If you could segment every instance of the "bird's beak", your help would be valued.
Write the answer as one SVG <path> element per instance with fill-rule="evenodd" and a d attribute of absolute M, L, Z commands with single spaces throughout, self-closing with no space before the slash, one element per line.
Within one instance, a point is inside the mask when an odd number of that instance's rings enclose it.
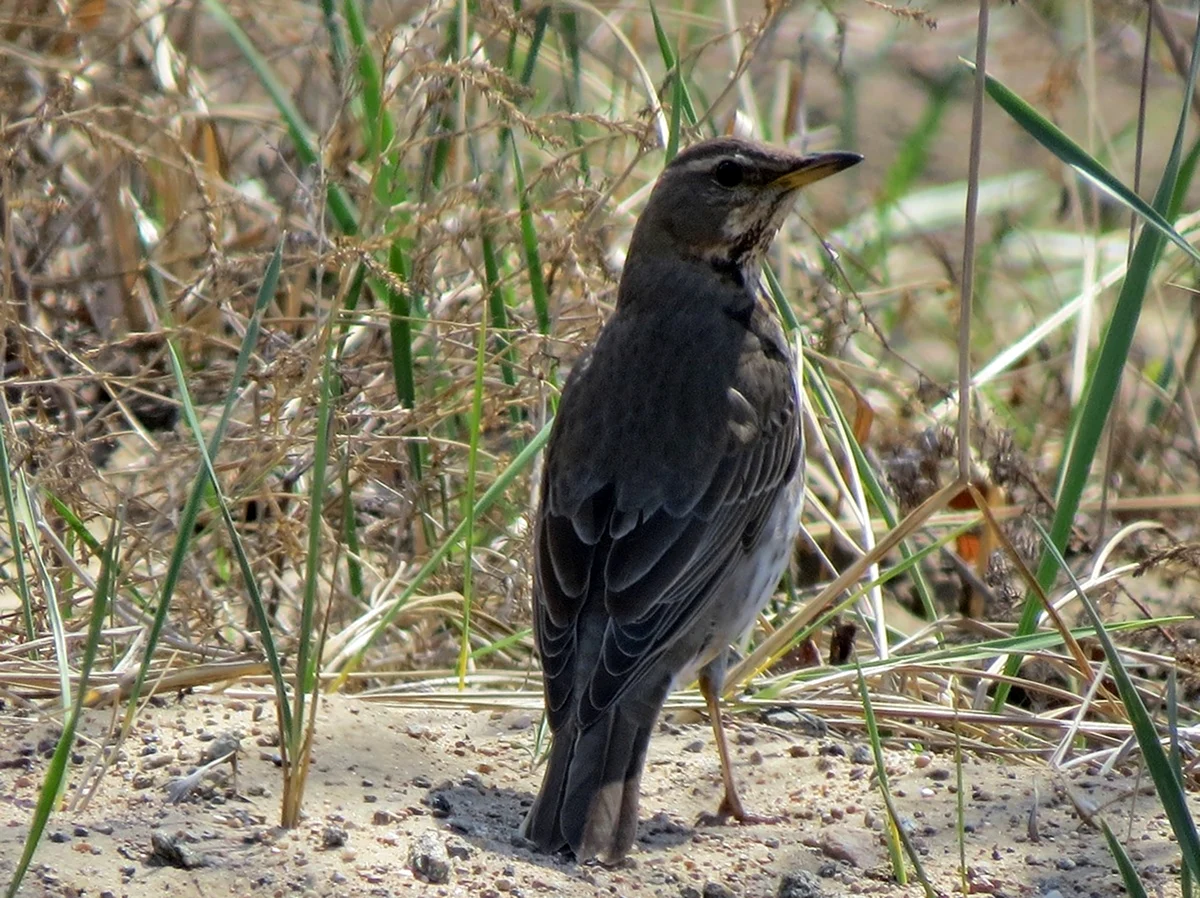
<path fill-rule="evenodd" d="M 860 154 L 842 151 L 834 151 L 801 157 L 796 168 L 772 182 L 770 186 L 787 190 L 793 190 L 806 186 L 858 164 L 863 158 Z"/>

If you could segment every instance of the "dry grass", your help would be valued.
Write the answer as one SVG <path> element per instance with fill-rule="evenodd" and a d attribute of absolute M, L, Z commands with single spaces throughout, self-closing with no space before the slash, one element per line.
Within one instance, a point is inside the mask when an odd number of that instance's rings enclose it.
<path fill-rule="evenodd" d="M 283 269 L 215 467 L 285 654 L 302 638 L 313 462 L 328 451 L 316 584 L 326 677 L 345 689 L 391 687 L 429 702 L 537 705 L 528 617 L 527 541 L 532 468 L 522 468 L 472 527 L 470 560 L 457 542 L 409 599 L 403 590 L 552 414 L 560 378 L 610 308 L 625 238 L 663 157 L 656 149 L 674 97 L 648 16 L 630 6 L 563 5 L 539 40 L 537 10 L 451 4 L 376 3 L 365 28 L 395 138 L 382 146 L 365 116 L 364 80 L 313 4 L 227 5 L 315 137 L 320 164 L 309 164 L 241 50 L 203 2 L 10 0 L 0 11 L 0 291 L 4 312 L 3 429 L 15 491 L 29 490 L 21 567 L 5 527 L 0 674 L 8 701 L 47 708 L 59 702 L 63 678 L 52 663 L 52 605 L 66 617 L 61 644 L 72 656 L 81 640 L 110 523 L 123 518 L 119 576 L 91 700 L 127 699 L 199 462 L 169 365 L 168 340 L 182 350 L 189 392 L 207 428 L 216 423 L 270 254 L 282 242 Z M 969 92 L 957 55 L 970 52 L 974 20 L 953 2 L 918 11 L 853 0 L 779 8 L 731 22 L 717 5 L 660 10 L 702 117 L 720 129 L 739 110 L 761 136 L 864 150 L 865 173 L 820 189 L 781 240 L 775 270 L 812 338 L 810 355 L 848 419 L 844 432 L 819 402 L 812 420 L 814 542 L 839 566 L 887 528 L 880 505 L 863 497 L 848 445 L 857 436 L 889 491 L 887 514 L 907 512 L 948 479 L 953 451 L 955 344 Z M 1048 518 L 1057 464 L 1097 333 L 1124 268 L 1128 219 L 990 108 L 985 132 L 973 368 L 982 372 L 972 435 L 974 473 L 1027 561 L 1039 551 L 1028 517 Z M 1089 585 L 1113 620 L 1194 613 L 1195 556 L 1178 548 L 1198 538 L 1200 310 L 1182 254 L 1169 252 L 1155 277 L 1111 429 L 1071 541 L 1080 568 L 1126 523 L 1151 517 L 1161 528 L 1124 530 Z M 1081 692 L 1070 655 L 1049 644 L 1040 651 L 1053 676 L 1022 679 L 1031 704 L 1052 714 L 966 717 L 946 709 L 980 706 L 1004 659 L 986 641 L 1010 632 L 1024 591 L 1012 558 L 984 532 L 983 548 L 956 567 L 942 548 L 856 610 L 877 639 L 858 638 L 892 732 L 931 742 L 961 723 L 967 744 L 1053 753 L 1076 732 L 1067 721 L 1086 708 L 1094 748 L 1113 749 L 1129 732 L 1118 709 Z M 1047 3 L 995 9 L 992 68 L 1129 182 L 1133 182 L 1140 5 Z M 199 515 L 148 683 L 161 690 L 261 675 L 260 635 L 212 493 Z M 754 688 L 754 702 L 808 704 L 844 725 L 859 725 L 853 669 L 805 673 L 812 652 L 828 654 L 824 629 Z M 1194 627 L 1148 629 L 1135 656 L 1145 694 L 1158 696 L 1163 671 L 1178 665 L 1192 701 L 1198 679 Z M 1167 150 L 1181 82 L 1165 54 L 1154 53 L 1147 93 L 1145 171 L 1157 172 Z M 925 548 L 974 517 L 960 510 L 930 520 L 910 543 Z M 471 453 L 480 323 L 488 323 L 476 453 Z M 808 545 L 799 554 L 799 591 L 831 578 Z M 944 643 L 966 643 L 960 660 L 886 660 Z M 469 606 L 470 692 L 456 693 L 463 621 Z M 332 437 L 317 445 L 322 387 L 332 386 Z M 532 212 L 524 221 L 507 135 L 512 131 Z M 1165 10 L 1162 27 L 1178 44 L 1191 15 Z M 908 617 L 922 589 L 940 616 L 936 622 Z M 796 609 L 796 594 L 772 607 L 772 628 Z M 398 353 L 411 355 L 412 393 L 406 396 Z M 353 228 L 330 210 L 340 195 L 354 212 Z M 551 304 L 538 308 L 533 257 Z M 541 40 L 528 84 L 520 67 Z M 332 340 L 333 379 L 322 374 Z M 984 621 L 959 622 L 960 606 Z"/>

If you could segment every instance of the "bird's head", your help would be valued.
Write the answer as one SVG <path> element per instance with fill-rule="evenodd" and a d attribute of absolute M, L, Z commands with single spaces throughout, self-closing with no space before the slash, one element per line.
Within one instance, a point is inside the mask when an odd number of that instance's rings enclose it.
<path fill-rule="evenodd" d="M 801 188 L 859 163 L 863 157 L 851 152 L 829 152 L 805 155 L 733 137 L 705 140 L 680 152 L 661 173 L 634 231 L 629 250 L 629 258 L 666 254 L 701 260 L 739 278 L 755 275 L 776 233 Z"/>

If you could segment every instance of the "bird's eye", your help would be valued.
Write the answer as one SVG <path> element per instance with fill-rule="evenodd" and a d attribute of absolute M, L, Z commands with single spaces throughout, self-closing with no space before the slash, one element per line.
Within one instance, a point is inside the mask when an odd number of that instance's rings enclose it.
<path fill-rule="evenodd" d="M 742 183 L 744 176 L 743 167 L 737 162 L 727 159 L 721 161 L 714 169 L 714 178 L 721 187 L 728 188 L 734 188 Z"/>

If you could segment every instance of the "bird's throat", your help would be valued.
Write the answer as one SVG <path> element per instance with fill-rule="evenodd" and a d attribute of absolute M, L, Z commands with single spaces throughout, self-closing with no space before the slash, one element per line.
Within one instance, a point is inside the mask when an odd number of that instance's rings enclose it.
<path fill-rule="evenodd" d="M 723 281 L 734 285 L 744 290 L 748 282 L 747 273 L 742 260 L 721 256 L 715 256 L 708 259 L 708 263 Z"/>

